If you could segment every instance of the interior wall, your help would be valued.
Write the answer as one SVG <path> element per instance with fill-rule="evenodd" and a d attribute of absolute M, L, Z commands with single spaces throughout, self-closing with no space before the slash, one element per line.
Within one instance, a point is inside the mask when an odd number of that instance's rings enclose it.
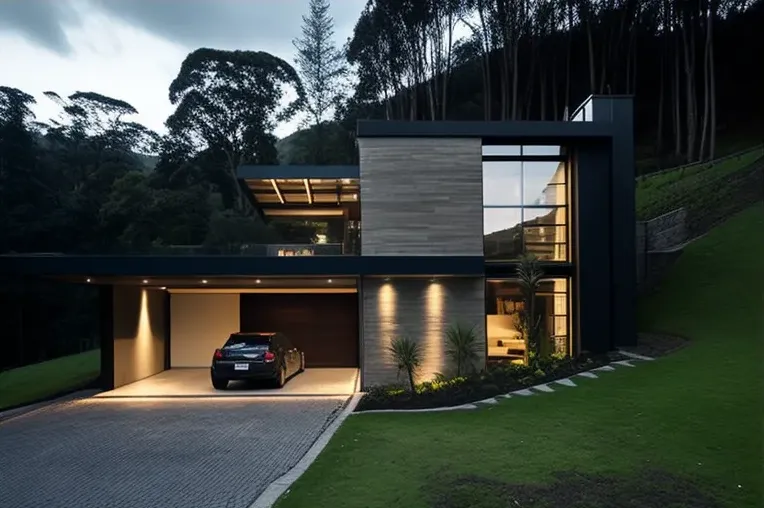
<path fill-rule="evenodd" d="M 223 294 L 195 293 L 170 294 L 171 335 L 170 350 L 170 367 L 209 367 L 215 349 L 221 347 L 231 333 L 239 332 L 240 326 L 240 295 L 235 293 Z"/>
<path fill-rule="evenodd" d="M 114 384 L 114 388 L 128 384 L 161 372 L 165 367 L 165 342 L 167 338 L 166 300 L 168 296 L 164 291 L 147 289 L 134 286 L 114 286 L 113 291 Z"/>
<path fill-rule="evenodd" d="M 406 382 L 398 376 L 397 367 L 390 354 L 388 348 L 394 338 L 406 336 L 420 343 L 423 361 L 417 381 L 431 380 L 436 372 L 445 373 L 454 368 L 446 354 L 446 333 L 450 325 L 459 322 L 470 327 L 474 325 L 478 336 L 478 367 L 485 365 L 485 283 L 483 278 L 454 278 L 434 280 L 406 278 L 387 280 L 372 278 L 363 279 L 363 348 L 362 379 L 364 387 L 395 382 Z"/>

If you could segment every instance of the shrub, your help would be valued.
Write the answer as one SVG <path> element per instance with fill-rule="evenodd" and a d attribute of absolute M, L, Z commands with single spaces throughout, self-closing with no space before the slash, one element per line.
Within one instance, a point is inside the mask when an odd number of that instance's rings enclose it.
<path fill-rule="evenodd" d="M 473 371 L 475 362 L 478 358 L 477 350 L 478 346 L 478 337 L 476 331 L 476 326 L 468 327 L 459 323 L 450 326 L 446 332 L 446 354 L 456 366 L 456 377 L 460 376 L 467 371 Z"/>
<path fill-rule="evenodd" d="M 416 388 L 414 378 L 421 365 L 422 360 L 421 355 L 421 348 L 418 343 L 407 337 L 396 337 L 391 343 L 388 349 L 397 365 L 399 376 L 401 371 L 405 371 L 407 375 L 411 392 L 415 394 Z"/>

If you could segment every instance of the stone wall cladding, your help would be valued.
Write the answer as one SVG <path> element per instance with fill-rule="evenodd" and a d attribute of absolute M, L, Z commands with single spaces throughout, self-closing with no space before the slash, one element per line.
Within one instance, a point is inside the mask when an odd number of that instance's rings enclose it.
<path fill-rule="evenodd" d="M 659 251 L 671 249 L 679 246 L 683 244 L 687 241 L 687 210 L 684 208 L 677 209 L 645 222 L 645 231 L 646 249 L 649 251 Z"/>
<path fill-rule="evenodd" d="M 394 337 L 406 336 L 417 341 L 422 345 L 423 363 L 418 381 L 428 380 L 437 372 L 445 372 L 450 366 L 445 354 L 447 327 L 458 321 L 470 326 L 475 325 L 479 338 L 479 366 L 485 363 L 485 282 L 483 278 L 453 278 L 441 279 L 433 283 L 428 279 L 406 279 L 385 280 L 380 279 L 363 279 L 363 354 L 362 363 L 364 388 L 371 386 L 405 381 L 404 375 L 398 376 L 397 368 L 387 349 Z"/>
<path fill-rule="evenodd" d="M 361 255 L 483 255 L 482 162 L 482 139 L 382 138 L 360 138 L 359 143 L 362 228 L 361 243 Z"/>

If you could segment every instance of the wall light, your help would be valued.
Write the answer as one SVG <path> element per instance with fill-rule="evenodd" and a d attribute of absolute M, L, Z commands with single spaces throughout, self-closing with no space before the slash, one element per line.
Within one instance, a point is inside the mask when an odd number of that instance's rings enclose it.
<path fill-rule="evenodd" d="M 147 284 L 149 281 L 146 279 L 145 278 L 142 282 L 143 284 Z"/>
<path fill-rule="evenodd" d="M 92 281 L 92 279 L 91 278 L 87 278 L 86 281 L 87 283 L 91 283 Z"/>
<path fill-rule="evenodd" d="M 208 282 L 209 281 L 205 279 L 200 282 L 203 284 L 207 284 Z"/>
<path fill-rule="evenodd" d="M 328 283 L 332 283 L 332 279 L 328 279 L 327 281 Z"/>
<path fill-rule="evenodd" d="M 260 278 L 259 280 L 258 278 L 255 282 L 257 283 L 255 284 L 260 284 L 261 282 Z"/>
<path fill-rule="evenodd" d="M 159 289 L 164 290 L 168 289 L 167 288 L 166 286 L 163 286 Z"/>

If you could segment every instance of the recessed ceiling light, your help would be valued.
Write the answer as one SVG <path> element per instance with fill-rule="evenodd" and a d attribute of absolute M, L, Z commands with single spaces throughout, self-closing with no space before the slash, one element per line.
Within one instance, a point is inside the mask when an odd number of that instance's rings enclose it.
<path fill-rule="evenodd" d="M 328 283 L 332 283 L 332 279 L 328 279 L 327 283 L 328 281 Z"/>
<path fill-rule="evenodd" d="M 209 281 L 205 279 L 200 282 L 203 284 L 207 284 L 208 282 Z"/>
<path fill-rule="evenodd" d="M 259 280 L 258 278 L 255 282 L 257 283 L 255 284 L 260 284 L 261 282 L 260 278 Z"/>

